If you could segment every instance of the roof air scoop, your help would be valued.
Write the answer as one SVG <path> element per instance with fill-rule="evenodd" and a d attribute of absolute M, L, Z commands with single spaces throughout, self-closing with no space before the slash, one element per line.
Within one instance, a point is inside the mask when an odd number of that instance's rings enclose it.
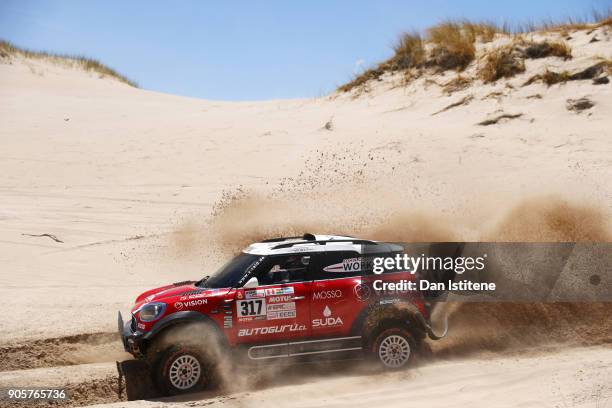
<path fill-rule="evenodd" d="M 305 233 L 302 238 L 305 240 L 310 241 L 316 241 L 316 236 L 310 233 Z"/>

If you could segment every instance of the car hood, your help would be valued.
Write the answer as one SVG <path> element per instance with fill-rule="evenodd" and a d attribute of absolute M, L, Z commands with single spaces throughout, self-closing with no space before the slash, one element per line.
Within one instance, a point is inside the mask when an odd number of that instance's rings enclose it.
<path fill-rule="evenodd" d="M 135 307 L 138 307 L 145 303 L 156 301 L 164 301 L 165 299 L 172 298 L 179 296 L 189 296 L 197 293 L 203 297 L 224 294 L 228 292 L 231 288 L 212 289 L 208 289 L 195 286 L 196 281 L 189 281 L 185 282 L 181 282 L 163 286 L 144 292 L 138 296 L 135 303 Z"/>

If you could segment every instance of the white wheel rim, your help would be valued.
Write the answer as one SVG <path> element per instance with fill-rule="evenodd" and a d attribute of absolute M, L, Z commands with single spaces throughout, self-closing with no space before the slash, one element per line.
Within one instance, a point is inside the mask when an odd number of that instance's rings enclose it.
<path fill-rule="evenodd" d="M 391 335 L 384 338 L 379 346 L 378 353 L 380 360 L 385 366 L 392 368 L 397 368 L 403 366 L 408 360 L 410 356 L 410 345 L 407 339 L 399 335 Z"/>
<path fill-rule="evenodd" d="M 186 354 L 180 356 L 171 363 L 169 374 L 169 378 L 172 385 L 173 386 L 178 389 L 183 390 L 189 389 L 195 385 L 199 379 L 201 374 L 201 365 L 197 358 L 191 355 Z"/>

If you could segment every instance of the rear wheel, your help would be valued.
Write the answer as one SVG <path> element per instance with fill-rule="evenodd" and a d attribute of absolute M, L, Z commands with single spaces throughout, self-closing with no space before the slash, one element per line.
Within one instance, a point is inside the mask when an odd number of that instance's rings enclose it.
<path fill-rule="evenodd" d="M 373 343 L 372 350 L 373 355 L 382 366 L 387 369 L 400 369 L 408 366 L 414 361 L 415 342 L 410 332 L 402 328 L 391 328 L 383 329 L 376 337 Z"/>
<path fill-rule="evenodd" d="M 184 346 L 173 346 L 162 352 L 153 368 L 153 375 L 158 388 L 165 394 L 170 395 L 174 395 L 193 392 L 212 387 L 216 382 L 216 365 L 210 357 L 196 347 Z"/>

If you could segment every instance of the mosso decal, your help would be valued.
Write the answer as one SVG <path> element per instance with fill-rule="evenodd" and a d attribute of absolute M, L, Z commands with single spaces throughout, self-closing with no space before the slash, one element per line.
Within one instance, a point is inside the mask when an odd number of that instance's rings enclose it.
<path fill-rule="evenodd" d="M 316 292 L 313 293 L 313 300 L 323 300 L 334 299 L 338 299 L 343 297 L 343 295 L 342 291 L 338 289 L 339 290 L 331 290 Z"/>

